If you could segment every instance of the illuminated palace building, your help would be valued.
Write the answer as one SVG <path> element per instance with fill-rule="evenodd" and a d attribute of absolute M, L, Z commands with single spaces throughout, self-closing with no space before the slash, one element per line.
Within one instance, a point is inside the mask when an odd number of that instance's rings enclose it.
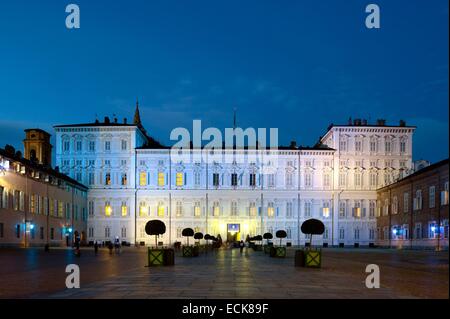
<path fill-rule="evenodd" d="M 182 229 L 189 227 L 204 234 L 219 235 L 225 240 L 238 239 L 283 229 L 288 233 L 287 241 L 294 245 L 303 244 L 307 239 L 299 230 L 301 223 L 310 218 L 321 219 L 326 226 L 322 241 L 330 245 L 368 245 L 376 241 L 377 189 L 412 172 L 412 139 L 415 128 L 407 125 L 401 120 L 398 126 L 387 125 L 382 119 L 373 125 L 364 120 L 351 121 L 345 125 L 331 125 L 318 143 L 312 147 L 298 147 L 294 142 L 289 146 L 269 151 L 277 156 L 276 164 L 260 159 L 245 162 L 209 161 L 201 158 L 197 161 L 179 161 L 174 159 L 170 148 L 163 146 L 150 137 L 141 124 L 138 105 L 132 123 L 105 118 L 103 122 L 97 120 L 93 123 L 55 126 L 56 136 L 56 161 L 62 172 L 88 187 L 88 219 L 87 236 L 89 241 L 108 241 L 118 236 L 122 241 L 139 244 L 154 242 L 144 232 L 146 221 L 159 218 L 166 224 L 167 231 L 160 240 L 165 244 L 183 240 Z M 224 149 L 216 151 L 222 153 L 246 153 L 245 149 Z M 266 155 L 268 150 L 252 150 Z"/>

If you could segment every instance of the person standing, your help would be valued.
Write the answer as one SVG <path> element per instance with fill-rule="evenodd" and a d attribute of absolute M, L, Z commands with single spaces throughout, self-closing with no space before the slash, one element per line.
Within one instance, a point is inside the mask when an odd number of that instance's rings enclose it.
<path fill-rule="evenodd" d="M 245 246 L 245 244 L 243 240 L 241 240 L 239 244 L 240 252 L 242 255 L 243 251 L 243 250 Z"/>
<path fill-rule="evenodd" d="M 96 240 L 94 243 L 94 251 L 96 256 L 98 253 L 98 247 L 99 249 L 98 244 L 98 243 Z"/>

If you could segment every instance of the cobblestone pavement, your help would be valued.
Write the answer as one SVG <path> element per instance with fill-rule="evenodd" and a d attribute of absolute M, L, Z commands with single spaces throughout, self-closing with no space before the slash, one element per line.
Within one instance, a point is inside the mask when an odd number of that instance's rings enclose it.
<path fill-rule="evenodd" d="M 52 250 L 49 254 L 37 249 L 21 250 L 1 250 L 0 298 L 7 298 L 262 298 L 345 298 L 448 298 L 448 252 L 366 249 L 324 249 L 323 264 L 321 269 L 310 269 L 294 267 L 294 251 L 290 250 L 286 259 L 270 258 L 262 252 L 246 251 L 241 255 L 239 250 L 221 250 L 216 253 L 210 252 L 195 258 L 184 258 L 176 255 L 175 267 L 146 268 L 146 251 L 141 248 L 127 248 L 119 255 L 110 255 L 105 251 L 101 251 L 97 257 L 91 250 L 83 250 L 81 258 L 76 258 L 69 250 Z M 69 263 L 75 263 L 80 266 L 81 276 L 81 289 L 65 289 L 65 266 Z M 381 289 L 367 289 L 365 285 L 365 268 L 367 264 L 376 264 L 380 267 L 381 277 Z"/>

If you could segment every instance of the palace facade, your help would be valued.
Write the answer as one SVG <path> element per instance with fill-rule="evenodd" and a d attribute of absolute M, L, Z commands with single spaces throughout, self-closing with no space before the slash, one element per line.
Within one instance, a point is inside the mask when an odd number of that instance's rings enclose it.
<path fill-rule="evenodd" d="M 62 172 L 88 186 L 88 240 L 110 241 L 117 236 L 123 241 L 135 244 L 154 242 L 145 234 L 144 227 L 148 220 L 159 219 L 166 223 L 167 233 L 159 240 L 167 244 L 183 240 L 181 233 L 183 228 L 190 227 L 197 231 L 232 240 L 284 229 L 288 235 L 286 241 L 294 245 L 303 244 L 308 239 L 300 231 L 300 225 L 305 219 L 316 218 L 322 220 L 326 226 L 325 234 L 317 242 L 333 245 L 368 245 L 376 242 L 377 189 L 411 173 L 412 169 L 412 139 L 415 128 L 401 121 L 397 126 L 387 125 L 382 119 L 371 125 L 364 120 L 349 121 L 346 125 L 331 125 L 318 143 L 311 147 L 297 146 L 294 141 L 289 147 L 280 147 L 276 150 L 258 150 L 227 148 L 212 151 L 190 149 L 191 160 L 180 160 L 169 147 L 165 147 L 152 139 L 142 125 L 137 105 L 133 123 L 106 118 L 103 122 L 56 126 L 56 161 Z M 227 156 L 234 160 L 225 160 Z"/>
<path fill-rule="evenodd" d="M 377 219 L 377 242 L 380 246 L 404 248 L 433 248 L 437 250 L 448 249 L 449 227 L 449 160 L 447 159 L 421 169 L 414 173 L 396 182 L 378 190 L 378 203 L 379 211 Z"/>
<path fill-rule="evenodd" d="M 51 167 L 51 152 L 50 135 L 45 131 L 38 129 L 30 129 L 25 131 L 26 135 L 24 142 L 24 154 L 7 145 L 4 149 L 0 148 L 0 246 L 17 246 L 24 247 L 49 245 L 50 246 L 71 246 L 75 237 L 79 237 L 82 242 L 86 242 L 87 204 L 87 187 Z"/>

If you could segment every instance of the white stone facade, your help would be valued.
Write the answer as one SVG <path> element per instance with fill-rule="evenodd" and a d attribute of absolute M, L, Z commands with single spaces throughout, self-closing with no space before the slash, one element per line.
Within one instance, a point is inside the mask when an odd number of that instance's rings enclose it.
<path fill-rule="evenodd" d="M 130 243 L 153 243 L 153 239 L 145 234 L 144 227 L 147 220 L 160 219 L 165 222 L 168 232 L 159 240 L 166 244 L 184 240 L 181 236 L 181 230 L 187 227 L 227 239 L 227 224 L 240 224 L 238 239 L 283 229 L 287 231 L 289 237 L 283 241 L 302 245 L 309 240 L 298 230 L 305 219 L 314 218 L 322 220 L 326 226 L 325 234 L 314 239 L 315 244 L 346 245 L 376 243 L 376 189 L 394 181 L 399 177 L 410 173 L 412 168 L 412 138 L 415 127 L 375 125 L 355 125 L 331 126 L 321 141 L 323 145 L 310 148 L 286 148 L 271 152 L 279 158 L 275 164 L 265 160 L 264 155 L 268 151 L 256 151 L 260 158 L 254 161 L 240 161 L 236 163 L 204 159 L 181 162 L 173 159 L 170 149 L 144 147 L 147 137 L 140 125 L 105 123 L 95 123 L 83 125 L 56 126 L 56 161 L 61 171 L 89 186 L 88 201 L 88 240 L 108 241 L 117 236 Z M 237 154 L 243 156 L 249 152 L 242 150 L 221 150 L 222 154 Z"/>

